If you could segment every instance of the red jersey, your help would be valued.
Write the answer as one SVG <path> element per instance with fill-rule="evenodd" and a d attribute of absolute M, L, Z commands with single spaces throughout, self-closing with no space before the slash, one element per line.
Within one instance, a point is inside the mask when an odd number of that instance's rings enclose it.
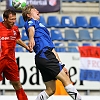
<path fill-rule="evenodd" d="M 15 60 L 15 52 L 16 40 L 20 38 L 20 33 L 17 26 L 13 26 L 11 29 L 7 29 L 1 21 L 0 23 L 0 60 L 4 58 L 4 57 L 8 57 L 14 60 Z"/>

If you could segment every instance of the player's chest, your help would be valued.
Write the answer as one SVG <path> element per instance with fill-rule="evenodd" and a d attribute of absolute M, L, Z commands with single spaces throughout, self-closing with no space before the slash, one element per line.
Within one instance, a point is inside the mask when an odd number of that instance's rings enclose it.
<path fill-rule="evenodd" d="M 6 29 L 8 30 L 1 29 L 0 32 L 0 40 L 15 40 L 17 35 L 16 31 L 14 30 Z"/>

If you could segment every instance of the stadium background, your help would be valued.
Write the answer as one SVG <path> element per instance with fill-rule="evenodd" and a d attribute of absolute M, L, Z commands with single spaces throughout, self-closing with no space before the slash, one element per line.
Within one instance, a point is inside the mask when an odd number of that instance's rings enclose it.
<path fill-rule="evenodd" d="M 65 65 L 68 65 L 68 69 L 70 72 L 72 77 L 73 76 L 74 76 L 76 72 L 76 70 L 78 71 L 78 75 L 76 76 L 71 79 L 73 80 L 71 81 L 76 82 L 75 79 L 78 78 L 77 79 L 78 83 L 76 84 L 75 85 L 78 90 L 83 97 L 86 96 L 90 96 L 90 100 L 92 95 L 93 97 L 94 95 L 94 100 L 96 99 L 96 100 L 100 98 L 100 97 L 96 97 L 100 95 L 100 83 L 98 82 L 84 82 L 84 83 L 80 81 L 78 77 L 79 75 L 79 52 L 76 47 L 79 46 L 84 46 L 88 45 L 89 46 L 91 45 L 96 46 L 100 46 L 100 4 L 99 0 L 59 0 L 60 2 L 60 7 L 59 11 L 55 12 L 49 12 L 43 13 L 45 12 L 40 13 L 41 17 L 41 22 L 47 26 L 51 34 L 51 37 L 56 47 L 55 49 L 59 54 L 63 62 L 67 64 Z M 17 63 L 18 63 L 20 68 L 26 65 L 29 66 L 36 66 L 34 65 L 33 56 L 35 54 L 29 54 L 26 50 L 22 48 L 18 45 L 16 45 L 16 57 Z M 4 81 L 0 83 L 0 94 L 2 95 L 0 98 L 2 99 L 2 96 L 8 97 L 8 96 L 12 98 L 12 96 L 15 96 L 15 93 L 13 89 L 10 85 L 8 81 L 4 80 Z M 38 86 L 28 87 L 26 87 L 30 85 L 29 84 L 24 86 L 23 80 L 22 82 L 26 92 L 28 95 L 29 96 L 35 96 L 41 91 L 45 88 L 43 85 L 41 78 L 39 78 L 42 85 Z M 17 19 L 16 26 L 17 24 L 21 33 L 22 39 L 27 45 L 27 40 L 23 26 L 23 21 L 20 12 L 17 12 Z M 6 8 L 7 4 L 6 0 L 1 0 L 0 5 L 0 21 L 2 21 L 2 14 L 3 12 Z M 28 72 L 26 68 L 27 74 L 30 74 L 29 70 Z M 51 25 L 47 25 L 50 24 L 47 22 L 52 22 Z M 77 84 L 81 84 L 83 86 L 78 86 Z M 72 58 L 70 59 L 69 60 L 69 55 Z M 75 65 L 71 65 L 72 62 Z M 20 77 L 24 78 L 23 77 L 25 74 Z M 64 97 L 66 97 L 67 96 L 63 96 L 61 99 Z M 22 58 L 20 61 L 19 58 Z M 70 68 L 72 68 L 71 72 L 70 69 Z M 85 86 L 86 85 L 83 85 L 85 84 L 89 84 Z M 67 62 L 68 60 L 69 64 Z M 22 71 L 21 69 L 20 73 Z M 58 96 L 57 100 L 59 98 Z M 70 100 L 70 98 L 67 99 Z M 84 99 L 87 100 L 87 99 L 88 98 Z M 38 0 L 41 1 L 43 0 Z M 47 20 L 49 19 L 50 21 Z"/>

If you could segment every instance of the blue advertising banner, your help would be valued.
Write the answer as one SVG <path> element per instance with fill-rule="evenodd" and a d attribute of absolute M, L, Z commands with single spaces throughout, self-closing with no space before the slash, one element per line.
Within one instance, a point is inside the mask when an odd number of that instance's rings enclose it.
<path fill-rule="evenodd" d="M 59 11 L 60 9 L 60 0 L 27 0 L 27 5 L 31 5 L 29 4 L 34 5 L 35 8 L 41 13 L 55 12 Z M 16 11 L 21 12 L 21 10 L 17 10 L 12 7 L 12 0 L 6 0 L 7 4 L 7 8 L 10 8 L 15 10 Z"/>

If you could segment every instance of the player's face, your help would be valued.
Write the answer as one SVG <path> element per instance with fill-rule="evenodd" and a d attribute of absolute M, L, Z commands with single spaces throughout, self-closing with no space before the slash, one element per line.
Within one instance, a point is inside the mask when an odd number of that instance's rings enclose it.
<path fill-rule="evenodd" d="M 40 15 L 38 10 L 34 8 L 35 9 L 31 9 L 30 16 L 30 17 L 36 19 L 34 20 L 39 20 L 40 19 Z"/>
<path fill-rule="evenodd" d="M 14 23 L 15 25 L 16 19 L 16 15 L 9 14 L 9 17 L 6 19 L 5 17 L 4 21 L 7 27 L 9 28 L 13 27 Z"/>

